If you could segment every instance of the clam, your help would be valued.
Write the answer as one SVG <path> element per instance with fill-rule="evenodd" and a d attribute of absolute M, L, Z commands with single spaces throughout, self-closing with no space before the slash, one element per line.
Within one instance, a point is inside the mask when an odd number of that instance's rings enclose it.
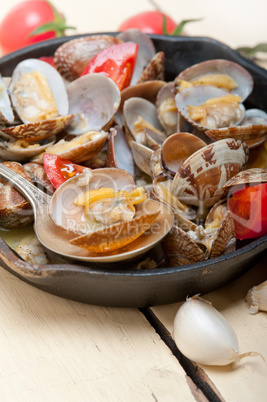
<path fill-rule="evenodd" d="M 84 69 L 88 63 L 97 53 L 105 48 L 110 46 L 122 42 L 117 38 L 110 35 L 93 35 L 89 36 L 86 36 L 67 41 L 59 47 L 56 51 L 54 55 L 54 59 L 55 67 L 64 78 L 69 81 L 72 81 L 80 77 Z"/>
<path fill-rule="evenodd" d="M 253 79 L 250 73 L 240 65 L 231 61 L 223 59 L 213 59 L 211 60 L 205 61 L 191 66 L 181 72 L 175 80 L 176 84 L 186 81 L 188 86 L 195 85 L 212 85 L 219 88 L 225 89 L 234 94 L 241 96 L 243 102 L 249 95 L 253 88 Z"/>
<path fill-rule="evenodd" d="M 265 183 L 267 182 L 267 169 L 256 168 L 252 168 L 250 169 L 242 170 L 242 171 L 238 173 L 226 182 L 224 186 L 224 189 L 228 191 L 232 189 L 234 187 L 235 190 L 240 187 L 242 187 L 245 185 L 252 185 L 256 184 Z"/>
<path fill-rule="evenodd" d="M 226 138 L 234 138 L 239 139 L 246 142 L 249 148 L 253 148 L 263 143 L 267 137 L 267 113 L 261 110 L 257 109 L 248 109 L 245 113 L 244 117 L 241 122 L 237 126 L 218 129 L 206 130 L 206 135 L 212 139 L 215 140 Z"/>
<path fill-rule="evenodd" d="M 192 134 L 185 132 L 181 132 L 179 133 L 175 133 L 166 138 L 164 142 L 161 147 L 161 159 L 163 167 L 175 175 L 182 163 L 190 156 L 195 152 L 200 149 L 207 145 L 203 140 Z"/>
<path fill-rule="evenodd" d="M 72 139 L 67 141 L 64 139 L 59 140 L 57 143 L 46 147 L 45 152 L 58 155 L 63 159 L 67 159 L 72 161 L 74 163 L 79 163 L 84 162 L 91 158 L 100 152 L 104 146 L 108 136 L 108 132 L 103 131 L 99 132 L 89 131 L 81 135 L 73 137 Z M 37 162 L 42 163 L 42 154 L 40 154 L 31 160 Z"/>
<path fill-rule="evenodd" d="M 117 126 L 110 129 L 110 134 L 108 142 L 106 165 L 108 167 L 113 167 L 123 169 L 128 171 L 134 176 L 134 162 L 132 153 L 126 139 L 123 131 L 121 127 Z"/>
<path fill-rule="evenodd" d="M 169 233 L 163 241 L 163 248 L 169 259 L 171 266 L 189 264 L 205 260 L 209 258 L 214 258 L 235 249 L 235 229 L 233 220 L 230 213 L 225 206 L 220 204 L 215 206 L 210 214 L 205 227 L 200 225 L 186 232 L 176 225 L 174 225 Z"/>
<path fill-rule="evenodd" d="M 69 109 L 70 113 L 78 114 L 67 128 L 68 133 L 74 135 L 79 135 L 89 131 L 94 131 L 107 130 L 112 124 L 115 115 L 119 107 L 121 99 L 119 87 L 109 78 L 101 74 L 96 73 L 92 73 L 79 78 L 68 85 L 67 90 L 70 104 Z"/>
<path fill-rule="evenodd" d="M 148 36 L 137 29 L 129 29 L 118 34 L 116 37 L 124 42 L 133 42 L 138 44 L 138 50 L 137 57 L 133 74 L 131 82 L 131 86 L 137 84 L 144 70 L 150 63 L 153 58 L 156 54 L 156 50 L 154 45 L 152 41 Z"/>
<path fill-rule="evenodd" d="M 69 106 L 68 97 L 62 77 L 52 66 L 45 62 L 35 59 L 26 59 L 18 64 L 14 70 L 9 88 L 12 103 L 23 123 L 34 123 L 39 121 L 52 119 L 58 116 L 64 116 L 68 114 Z"/>
<path fill-rule="evenodd" d="M 158 119 L 155 105 L 145 99 L 138 97 L 132 97 L 124 102 L 123 111 L 124 116 L 126 137 L 130 146 L 132 141 L 138 142 L 142 144 L 146 144 L 147 140 L 145 130 L 149 129 L 156 132 L 163 133 L 162 128 Z"/>
<path fill-rule="evenodd" d="M 173 223 L 173 217 L 168 208 L 153 200 L 148 199 L 144 188 L 136 188 L 133 178 L 127 171 L 115 168 L 104 168 L 86 172 L 65 182 L 55 193 L 50 204 L 50 215 L 55 224 L 69 231 L 73 232 L 74 236 L 70 243 L 97 254 L 120 250 L 125 251 L 125 247 L 137 239 L 150 228 L 151 236 L 157 235 L 160 230 L 159 226 L 154 226 L 155 234 L 151 225 L 159 225 L 159 219 L 166 229 L 165 235 Z"/>
<path fill-rule="evenodd" d="M 56 117 L 52 119 L 44 120 L 33 123 L 20 124 L 20 125 L 5 128 L 1 128 L 0 132 L 0 136 L 10 140 L 11 139 L 22 139 L 28 142 L 35 142 L 40 141 L 57 134 L 64 130 L 72 120 L 75 114 L 71 114 L 69 115 Z"/>
<path fill-rule="evenodd" d="M 23 226 L 25 226 L 33 221 L 33 214 L 31 206 L 27 200 L 22 196 L 20 192 L 10 185 L 6 180 L 0 179 L 0 185 L 1 189 L 0 194 L 0 225 L 2 228 L 9 229 L 17 228 Z M 25 170 L 20 163 L 14 162 L 3 162 L 3 164 L 13 170 L 20 175 L 30 182 L 32 181 L 29 175 Z"/>
<path fill-rule="evenodd" d="M 164 85 L 158 92 L 156 101 L 156 105 L 158 117 L 161 124 L 164 128 L 167 134 L 172 134 L 177 131 L 178 117 L 178 111 L 175 102 L 173 94 L 173 82 L 169 82 Z"/>
<path fill-rule="evenodd" d="M 14 115 L 8 93 L 6 85 L 3 79 L 0 74 L 0 122 L 6 124 L 10 124 L 14 122 Z"/>
<path fill-rule="evenodd" d="M 55 189 L 48 178 L 48 177 L 44 168 L 42 164 L 32 162 L 28 162 L 23 165 L 23 167 L 30 176 L 33 184 L 39 188 L 43 189 L 46 192 L 52 194 L 54 193 Z"/>
<path fill-rule="evenodd" d="M 248 148 L 246 144 L 239 140 L 228 139 L 221 140 L 200 149 L 194 153 L 188 158 L 183 163 L 178 170 L 172 182 L 171 191 L 179 200 L 186 204 L 205 208 L 210 207 L 220 200 L 224 193 L 223 187 L 227 181 L 241 171 L 244 167 L 248 159 Z"/>
<path fill-rule="evenodd" d="M 209 129 L 216 129 L 238 125 L 242 120 L 245 114 L 245 109 L 241 101 L 241 97 L 229 93 L 223 89 L 212 86 L 197 86 L 184 89 L 175 96 L 175 100 L 178 111 L 192 125 L 201 131 L 205 131 Z"/>
<path fill-rule="evenodd" d="M 4 140 L 0 141 L 0 157 L 6 160 L 12 161 L 23 162 L 35 157 L 41 153 L 44 152 L 47 147 L 53 145 L 56 139 L 51 137 L 47 140 L 45 140 L 40 143 L 30 143 L 23 139 L 6 141 Z"/>
<path fill-rule="evenodd" d="M 164 65 L 165 55 L 163 51 L 156 53 L 154 57 L 152 58 L 150 62 L 142 72 L 142 73 L 137 83 L 140 83 L 148 81 L 157 80 L 162 80 L 163 82 L 165 75 L 165 70 Z"/>

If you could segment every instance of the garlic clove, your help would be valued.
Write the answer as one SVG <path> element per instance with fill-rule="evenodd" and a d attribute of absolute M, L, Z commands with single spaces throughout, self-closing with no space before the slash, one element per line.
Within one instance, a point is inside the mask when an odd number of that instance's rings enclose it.
<path fill-rule="evenodd" d="M 257 286 L 255 286 L 249 290 L 246 297 L 246 301 L 248 302 L 249 306 L 249 310 L 251 314 L 255 314 L 259 312 L 259 311 L 263 311 L 267 312 L 267 279 L 266 281 L 262 283 Z"/>
<path fill-rule="evenodd" d="M 177 346 L 186 357 L 198 363 L 208 365 L 226 365 L 238 361 L 243 357 L 250 355 L 257 355 L 257 353 L 251 352 L 239 355 L 238 339 L 230 323 L 207 301 L 197 296 L 188 298 L 178 311 L 175 317 L 174 324 L 173 336 Z"/>

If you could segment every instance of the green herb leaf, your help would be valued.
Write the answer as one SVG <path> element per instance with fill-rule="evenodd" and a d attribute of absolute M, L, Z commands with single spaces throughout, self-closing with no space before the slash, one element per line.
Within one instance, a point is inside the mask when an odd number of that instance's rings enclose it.
<path fill-rule="evenodd" d="M 180 36 L 185 25 L 191 22 L 194 22 L 202 20 L 202 18 L 198 18 L 200 19 L 193 19 L 183 20 L 179 23 L 175 29 L 171 34 L 173 36 Z"/>
<path fill-rule="evenodd" d="M 267 54 L 267 43 L 260 43 L 253 47 L 241 47 L 236 49 L 238 52 L 246 56 L 251 57 L 249 56 L 253 56 L 258 52 L 266 52 Z"/>

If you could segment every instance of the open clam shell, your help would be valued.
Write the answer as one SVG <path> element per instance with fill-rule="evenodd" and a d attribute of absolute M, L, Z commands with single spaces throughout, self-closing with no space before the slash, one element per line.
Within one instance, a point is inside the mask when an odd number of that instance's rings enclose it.
<path fill-rule="evenodd" d="M 156 102 L 156 107 L 159 120 L 162 126 L 165 130 L 167 134 L 172 134 L 177 131 L 178 117 L 178 111 L 175 102 L 173 94 L 173 82 L 169 82 L 164 85 L 158 92 Z"/>
<path fill-rule="evenodd" d="M 0 132 L 0 136 L 9 139 L 23 139 L 29 142 L 36 142 L 55 135 L 59 133 L 67 127 L 75 116 L 74 114 L 56 117 L 52 119 L 47 120 L 43 120 L 33 123 L 27 123 L 15 126 L 5 128 L 1 128 Z"/>
<path fill-rule="evenodd" d="M 235 106 L 229 105 L 229 107 L 225 108 L 218 107 L 213 109 L 212 115 L 210 121 L 212 123 L 205 126 L 193 120 L 190 117 L 188 109 L 188 106 L 201 106 L 207 101 L 213 98 L 221 98 L 227 95 L 229 93 L 223 89 L 211 86 L 196 86 L 192 87 L 186 88 L 179 92 L 175 96 L 175 102 L 178 110 L 181 114 L 192 126 L 196 127 L 199 131 L 204 131 L 215 128 L 216 129 L 238 125 L 244 117 L 245 113 L 245 109 L 243 104 L 239 103 Z"/>
<path fill-rule="evenodd" d="M 256 168 L 253 168 L 249 169 L 243 170 L 234 176 L 226 182 L 223 188 L 228 191 L 234 187 L 236 191 L 237 187 L 242 187 L 245 185 L 251 185 L 255 184 L 266 183 L 267 181 L 267 169 Z"/>
<path fill-rule="evenodd" d="M 246 142 L 249 148 L 253 148 L 263 143 L 267 137 L 267 113 L 262 110 L 258 109 L 247 109 L 243 119 L 238 126 L 218 129 L 208 130 L 205 132 L 207 136 L 216 141 L 217 140 L 225 138 L 234 138 L 239 139 Z"/>
<path fill-rule="evenodd" d="M 0 192 L 0 227 L 7 229 L 12 229 L 27 225 L 33 221 L 33 212 L 30 204 L 21 193 L 6 181 L 0 178 L 1 191 Z M 22 166 L 20 163 L 7 161 L 2 163 L 19 174 L 27 180 L 31 182 L 31 177 Z"/>
<path fill-rule="evenodd" d="M 21 162 L 26 161 L 36 156 L 45 151 L 46 148 L 51 145 L 55 143 L 55 138 L 51 137 L 49 140 L 45 140 L 42 144 L 36 143 L 38 144 L 30 144 L 23 140 L 13 141 L 0 141 L 0 158 L 3 158 L 5 160 Z"/>
<path fill-rule="evenodd" d="M 0 76 L 0 121 L 1 123 L 10 124 L 14 122 L 14 114 L 11 105 L 10 99 L 8 94 L 7 87 L 1 75 Z"/>
<path fill-rule="evenodd" d="M 117 38 L 110 35 L 92 35 L 74 39 L 66 42 L 59 47 L 56 51 L 54 55 L 54 59 L 55 67 L 63 77 L 67 80 L 72 81 L 80 77 L 82 73 L 86 66 L 89 62 L 97 53 L 105 48 L 110 46 L 122 42 Z"/>
<path fill-rule="evenodd" d="M 156 54 L 156 50 L 154 45 L 151 39 L 144 33 L 137 29 L 129 29 L 118 34 L 116 37 L 124 42 L 133 42 L 138 44 L 138 52 L 133 75 L 131 81 L 131 86 L 136 84 L 139 80 L 144 70 L 148 65 Z"/>
<path fill-rule="evenodd" d="M 50 206 L 50 215 L 52 219 L 57 225 L 62 227 L 66 230 L 73 233 L 73 238 L 70 242 L 93 253 L 113 252 L 133 242 L 138 238 L 139 247 L 144 248 L 146 250 L 152 247 L 163 237 L 167 234 L 171 227 L 173 222 L 173 216 L 171 212 L 168 208 L 157 202 L 149 199 L 138 205 L 137 212 L 135 219 L 118 223 L 95 228 L 92 223 L 87 221 L 85 214 L 84 207 L 73 204 L 77 196 L 89 190 L 111 187 L 117 190 L 132 191 L 136 186 L 133 177 L 129 172 L 120 169 L 112 168 L 105 168 L 93 171 L 89 174 L 86 172 L 67 181 L 56 191 L 52 198 Z M 154 221 L 155 226 L 144 237 L 144 244 L 139 238 L 150 227 Z M 122 253 L 130 251 L 127 247 L 122 249 Z"/>
<path fill-rule="evenodd" d="M 139 143 L 144 144 L 147 142 L 145 129 L 148 128 L 146 122 L 152 127 L 151 128 L 162 132 L 162 127 L 158 119 L 155 105 L 147 100 L 140 97 L 132 97 L 124 102 L 123 111 L 124 116 L 126 137 L 129 144 L 131 146 L 132 141 L 141 142 Z M 146 123 L 144 125 L 137 122 L 141 120 Z"/>
<path fill-rule="evenodd" d="M 208 145 L 202 140 L 198 137 L 193 134 L 185 132 L 181 132 L 179 133 L 175 133 L 166 138 L 161 148 L 161 159 L 163 167 L 168 170 L 173 174 L 177 174 L 176 173 L 183 162 L 196 151 Z"/>
<path fill-rule="evenodd" d="M 191 82 L 198 80 L 202 77 L 208 74 L 210 75 L 215 74 L 226 74 L 233 78 L 237 84 L 237 88 L 232 89 L 231 92 L 237 95 L 241 96 L 243 101 L 247 98 L 252 91 L 253 87 L 253 79 L 250 73 L 244 68 L 236 63 L 228 60 L 222 59 L 214 59 L 202 62 L 189 67 L 180 73 L 176 79 L 180 79 Z"/>
<path fill-rule="evenodd" d="M 134 176 L 134 162 L 132 153 L 129 146 L 122 128 L 118 126 L 114 126 L 116 127 L 110 129 L 110 134 L 108 142 L 107 154 L 106 165 L 108 167 L 113 167 L 123 169 L 129 171 Z"/>
<path fill-rule="evenodd" d="M 47 81 L 49 89 L 51 91 L 55 101 L 57 109 L 57 115 L 64 116 L 69 113 L 69 104 L 68 97 L 63 79 L 56 69 L 47 63 L 37 59 L 26 59 L 19 63 L 14 70 L 9 88 L 11 99 L 16 111 L 23 123 L 31 123 L 33 116 L 36 111 L 24 101 L 25 94 L 37 102 L 38 98 L 35 99 L 34 91 L 28 94 L 28 89 L 26 85 L 24 89 L 23 84 L 19 84 L 20 80 L 25 74 L 37 72 L 43 74 Z M 43 106 L 42 101 L 40 101 L 37 106 L 42 110 Z"/>
<path fill-rule="evenodd" d="M 69 126 L 67 130 L 71 135 L 79 135 L 89 131 L 94 131 L 107 130 L 111 125 L 115 115 L 119 107 L 121 98 L 118 86 L 109 78 L 101 74 L 96 73 L 92 73 L 79 78 L 68 85 L 67 90 L 69 98 L 69 107 L 70 113 L 78 114 L 77 115 Z"/>
<path fill-rule="evenodd" d="M 63 159 L 67 159 L 72 161 L 74 163 L 79 163 L 84 162 L 91 158 L 100 152 L 104 146 L 108 136 L 108 132 L 103 131 L 99 132 L 92 132 L 94 131 L 85 133 L 80 136 L 76 136 L 70 140 L 66 142 L 63 138 L 55 144 L 46 147 L 45 152 L 55 154 L 59 156 Z M 34 159 L 37 163 L 38 162 L 42 163 L 42 154 L 41 154 Z"/>
<path fill-rule="evenodd" d="M 223 187 L 227 181 L 241 171 L 244 167 L 248 159 L 248 148 L 246 144 L 239 140 L 228 139 L 221 140 L 200 149 L 193 154 L 181 165 L 172 182 L 172 192 L 178 199 L 186 204 L 205 207 L 209 207 L 213 205 L 222 198 L 224 192 Z"/>

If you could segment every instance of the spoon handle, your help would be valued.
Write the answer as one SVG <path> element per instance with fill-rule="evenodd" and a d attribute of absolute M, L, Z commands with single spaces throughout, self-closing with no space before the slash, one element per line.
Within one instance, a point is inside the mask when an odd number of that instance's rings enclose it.
<path fill-rule="evenodd" d="M 6 180 L 20 192 L 25 196 L 30 203 L 34 211 L 34 213 L 38 213 L 44 207 L 48 207 L 51 197 L 43 192 L 43 191 L 36 187 L 20 175 L 11 169 L 1 163 L 0 164 L 0 177 Z"/>

